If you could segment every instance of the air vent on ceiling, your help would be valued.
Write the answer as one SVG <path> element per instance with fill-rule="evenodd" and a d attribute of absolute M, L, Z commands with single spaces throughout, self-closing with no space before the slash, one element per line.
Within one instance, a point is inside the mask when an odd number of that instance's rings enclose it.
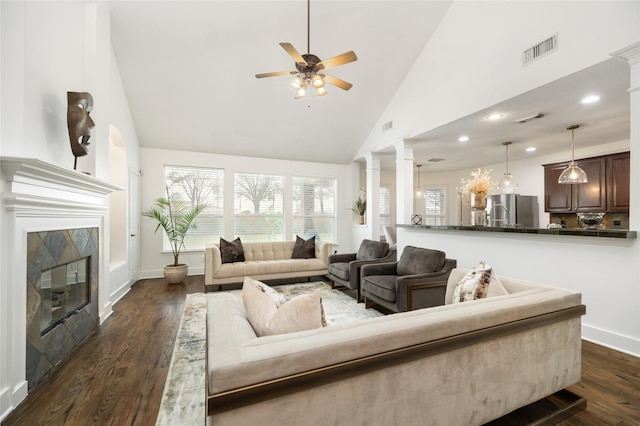
<path fill-rule="evenodd" d="M 431 158 L 426 161 L 431 162 L 438 162 L 445 161 L 445 159 L 443 158 L 439 158 L 435 157 L 437 158 Z"/>
<path fill-rule="evenodd" d="M 383 124 L 382 127 L 382 132 L 384 132 L 392 128 L 393 126 L 393 122 L 391 121 L 388 122 Z"/>
<path fill-rule="evenodd" d="M 557 33 L 547 39 L 524 51 L 522 56 L 523 60 L 523 66 L 528 64 L 533 61 L 550 53 L 556 50 L 558 46 Z"/>
<path fill-rule="evenodd" d="M 538 119 L 544 117 L 544 114 L 540 113 L 533 113 L 535 114 L 531 114 L 513 120 L 514 123 L 525 123 L 532 120 Z"/>

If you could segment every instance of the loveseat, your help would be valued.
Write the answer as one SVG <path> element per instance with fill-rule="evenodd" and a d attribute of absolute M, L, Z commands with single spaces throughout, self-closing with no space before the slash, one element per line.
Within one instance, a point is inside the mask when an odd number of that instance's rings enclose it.
<path fill-rule="evenodd" d="M 547 396 L 579 381 L 581 376 L 581 317 L 585 312 L 580 293 L 512 278 L 499 277 L 508 294 L 452 304 L 454 288 L 468 270 L 458 268 L 451 272 L 447 286 L 445 305 L 294 333 L 257 337 L 246 316 L 242 299 L 228 292 L 207 293 L 207 424 L 218 426 L 246 424 L 275 425 L 480 425 Z"/>
<path fill-rule="evenodd" d="M 246 275 L 258 280 L 265 280 L 323 276 L 327 274 L 328 258 L 332 245 L 327 243 L 315 243 L 315 257 L 304 259 L 291 259 L 296 242 L 292 241 L 284 242 L 242 243 L 245 261 L 241 262 L 222 263 L 222 258 L 219 245 L 212 245 L 205 248 L 205 283 L 206 291 L 211 291 L 227 284 L 242 283 Z"/>

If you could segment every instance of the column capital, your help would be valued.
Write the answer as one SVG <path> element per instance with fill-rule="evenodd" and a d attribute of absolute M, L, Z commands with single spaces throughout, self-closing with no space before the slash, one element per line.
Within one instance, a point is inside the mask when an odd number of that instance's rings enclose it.
<path fill-rule="evenodd" d="M 640 63 L 640 42 L 635 42 L 635 43 L 613 52 L 609 55 L 626 62 L 630 66 L 635 64 Z"/>

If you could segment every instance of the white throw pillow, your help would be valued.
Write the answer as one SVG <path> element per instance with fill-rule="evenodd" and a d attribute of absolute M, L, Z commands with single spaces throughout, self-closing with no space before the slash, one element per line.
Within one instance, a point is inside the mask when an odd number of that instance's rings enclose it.
<path fill-rule="evenodd" d="M 261 282 L 250 277 L 245 277 L 244 282 L 245 283 L 248 281 L 258 288 L 261 291 L 267 295 L 276 303 L 277 307 L 284 305 L 289 299 L 288 297 L 272 288 L 264 283 Z"/>
<path fill-rule="evenodd" d="M 492 269 L 491 272 L 491 277 L 488 290 L 487 297 L 492 297 L 506 295 L 510 293 L 506 290 L 500 280 Z"/>
<path fill-rule="evenodd" d="M 326 326 L 322 305 L 322 300 L 319 291 L 304 295 L 298 296 L 288 301 L 279 307 L 265 292 L 257 287 L 252 279 L 245 279 L 242 291 L 243 301 L 247 317 L 258 337 L 267 335 L 282 334 L 313 329 Z M 259 284 L 266 286 L 263 282 Z"/>
<path fill-rule="evenodd" d="M 482 260 L 473 270 L 469 271 L 457 285 L 454 291 L 452 303 L 457 303 L 467 301 L 508 294 L 508 293 L 498 278 L 493 272 L 492 268 Z"/>

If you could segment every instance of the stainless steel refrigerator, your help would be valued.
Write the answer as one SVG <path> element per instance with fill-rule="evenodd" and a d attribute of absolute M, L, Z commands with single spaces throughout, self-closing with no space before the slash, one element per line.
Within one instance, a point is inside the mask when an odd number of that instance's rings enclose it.
<path fill-rule="evenodd" d="M 487 215 L 487 225 L 498 227 L 528 227 L 539 228 L 539 213 L 537 196 L 529 196 L 513 194 L 498 194 L 487 196 L 487 205 L 486 209 Z"/>

